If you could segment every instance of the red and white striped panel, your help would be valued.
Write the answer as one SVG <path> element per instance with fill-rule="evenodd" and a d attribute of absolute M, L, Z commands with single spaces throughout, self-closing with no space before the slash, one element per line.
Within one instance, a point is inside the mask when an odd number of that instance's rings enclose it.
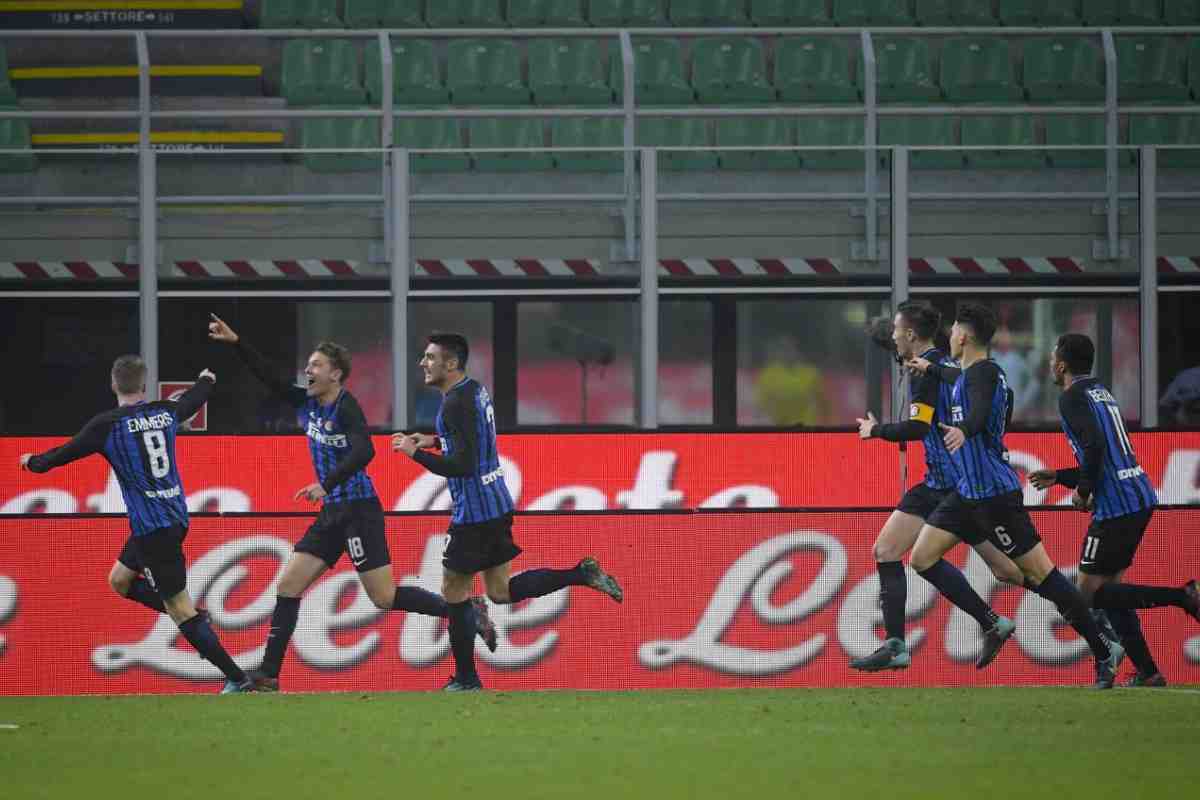
<path fill-rule="evenodd" d="M 357 261 L 314 259 L 297 260 L 281 260 L 177 261 L 173 266 L 174 275 L 182 277 L 209 277 L 218 278 L 239 277 L 256 278 L 297 277 L 301 278 L 310 277 L 318 278 L 351 276 L 359 274 Z"/>
<path fill-rule="evenodd" d="M 1008 257 L 986 258 L 934 257 L 909 258 L 909 269 L 911 274 L 982 274 L 1005 275 L 1028 274 L 1071 274 L 1085 272 L 1082 259 L 1070 257 Z"/>
<path fill-rule="evenodd" d="M 1157 271 L 1160 273 L 1193 273 L 1200 272 L 1200 257 L 1187 257 L 1165 256 L 1157 259 Z"/>
<path fill-rule="evenodd" d="M 738 258 L 710 259 L 702 258 L 686 258 L 682 259 L 659 259 L 659 275 L 674 277 L 698 276 L 703 277 L 774 276 L 836 274 L 841 272 L 837 261 L 826 259 L 772 259 Z"/>
<path fill-rule="evenodd" d="M 121 262 L 97 261 L 38 262 L 28 261 L 0 262 L 0 280 L 83 280 L 136 278 L 138 270 L 137 265 Z"/>
<path fill-rule="evenodd" d="M 431 277 L 554 277 L 595 276 L 600 274 L 598 262 L 586 259 L 525 259 L 417 259 L 415 274 Z"/>

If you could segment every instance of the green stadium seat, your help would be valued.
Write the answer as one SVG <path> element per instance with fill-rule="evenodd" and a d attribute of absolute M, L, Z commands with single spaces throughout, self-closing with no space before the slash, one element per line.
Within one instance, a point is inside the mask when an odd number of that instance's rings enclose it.
<path fill-rule="evenodd" d="M 948 101 L 958 103 L 996 103 L 1015 102 L 1023 99 L 1023 91 L 1017 80 L 1016 66 L 1012 59 L 1008 42 L 997 38 L 951 38 L 943 43 L 940 65 L 941 85 Z"/>
<path fill-rule="evenodd" d="M 435 48 L 432 41 L 403 38 L 392 39 L 393 79 L 393 99 L 396 104 L 433 106 L 449 104 L 450 92 L 441 82 Z M 371 41 L 366 46 L 364 53 L 364 66 L 367 92 L 371 103 L 377 105 L 382 102 L 382 68 L 378 41 Z"/>
<path fill-rule="evenodd" d="M 529 118 L 474 118 L 467 122 L 471 148 L 536 148 L 544 146 L 542 120 Z M 549 153 L 515 152 L 511 153 L 484 153 L 473 155 L 476 169 L 487 172 L 518 172 L 548 170 L 553 168 L 553 159 Z"/>
<path fill-rule="evenodd" d="M 727 117 L 716 120 L 716 142 L 719 147 L 776 146 L 794 145 L 794 125 L 791 119 L 770 117 L 736 118 Z M 743 170 L 787 170 L 799 168 L 799 159 L 796 151 L 720 151 L 719 156 L 722 169 Z"/>
<path fill-rule="evenodd" d="M 1200 25 L 1200 0 L 1163 0 L 1163 21 L 1169 25 Z"/>
<path fill-rule="evenodd" d="M 0 46 L 0 106 L 6 106 L 14 104 L 17 102 L 16 94 L 10 82 L 6 52 L 4 48 Z"/>
<path fill-rule="evenodd" d="M 669 7 L 669 17 L 672 24 L 681 27 L 722 26 L 747 26 L 748 20 L 745 0 L 671 0 Z"/>
<path fill-rule="evenodd" d="M 522 83 L 520 53 L 515 42 L 496 39 L 463 39 L 452 41 L 448 47 L 447 68 L 447 82 L 454 104 L 488 106 L 525 105 L 530 102 L 530 90 Z"/>
<path fill-rule="evenodd" d="M 349 27 L 362 29 L 381 28 L 415 28 L 424 27 L 423 8 L 425 3 L 421 0 L 345 0 L 344 14 L 346 23 Z"/>
<path fill-rule="evenodd" d="M 947 146 L 958 145 L 954 133 L 954 122 L 949 116 L 884 116 L 879 118 L 878 133 L 878 145 L 883 146 Z M 914 169 L 957 169 L 963 166 L 964 161 L 962 151 L 915 151 L 910 154 L 910 163 Z M 885 153 L 881 160 L 886 166 L 891 160 Z"/>
<path fill-rule="evenodd" d="M 395 146 L 416 149 L 442 149 L 463 148 L 459 121 L 448 118 L 428 118 L 402 117 L 396 119 L 393 130 L 393 142 Z M 410 157 L 410 168 L 412 172 L 462 172 L 470 169 L 470 158 L 465 152 L 443 154 L 416 154 Z"/>
<path fill-rule="evenodd" d="M 683 57 L 681 45 L 677 39 L 654 38 L 650 39 L 635 39 L 633 43 L 635 62 L 636 93 L 637 103 L 644 105 L 681 105 L 692 104 L 695 100 L 694 91 L 684 78 Z M 623 66 L 618 53 L 611 59 L 610 80 L 619 103 L 624 99 Z"/>
<path fill-rule="evenodd" d="M 802 26 L 811 27 L 832 25 L 832 19 L 829 13 L 826 0 L 750 0 L 750 20 L 754 25 L 763 27 Z"/>
<path fill-rule="evenodd" d="M 583 0 L 508 0 L 508 21 L 511 27 L 518 28 L 549 27 L 573 27 L 586 25 Z"/>
<path fill-rule="evenodd" d="M 839 117 L 797 117 L 797 143 L 802 146 L 826 146 L 830 147 L 863 146 L 865 141 L 865 120 L 859 116 Z M 803 167 L 812 169 L 865 170 L 864 152 L 844 150 L 806 151 L 798 153 Z"/>
<path fill-rule="evenodd" d="M 775 50 L 775 84 L 781 101 L 796 103 L 858 103 L 861 99 L 861 92 L 851 75 L 851 62 L 850 45 L 847 40 L 833 37 L 814 37 L 810 38 L 783 38 L 777 42 Z"/>
<path fill-rule="evenodd" d="M 1077 26 L 1081 24 L 1079 10 L 1080 0 L 1001 0 L 998 7 L 1000 20 L 1004 25 L 1015 26 Z"/>
<path fill-rule="evenodd" d="M 1187 77 L 1193 98 L 1200 98 L 1200 37 L 1195 37 L 1189 40 L 1187 47 Z"/>
<path fill-rule="evenodd" d="M 579 38 L 534 39 L 529 42 L 528 57 L 530 84 L 535 104 L 544 105 L 610 105 L 613 99 L 613 90 L 606 80 L 603 62 L 604 47 L 599 41 Z"/>
<path fill-rule="evenodd" d="M 1032 37 L 1023 43 L 1024 82 L 1029 101 L 1048 103 L 1102 103 L 1105 98 L 1103 55 L 1099 45 L 1084 38 L 1056 37 Z"/>
<path fill-rule="evenodd" d="M 916 0 L 915 15 L 920 25 L 943 27 L 970 26 L 991 26 L 998 25 L 998 21 L 993 11 L 991 0 Z"/>
<path fill-rule="evenodd" d="M 1183 115 L 1174 114 L 1161 116 L 1145 115 L 1136 115 L 1131 118 L 1129 132 L 1130 145 L 1172 144 L 1198 146 L 1197 150 L 1159 150 L 1157 160 L 1159 168 L 1186 168 L 1195 169 L 1200 166 L 1200 117 L 1193 115 Z"/>
<path fill-rule="evenodd" d="M 324 29 L 345 27 L 337 12 L 337 0 L 262 0 L 260 7 L 259 27 L 273 29 L 304 28 L 320 28 Z"/>
<path fill-rule="evenodd" d="M 911 26 L 915 22 L 912 12 L 912 0 L 833 0 L 833 17 L 836 23 L 843 26 Z"/>
<path fill-rule="evenodd" d="M 666 0 L 589 0 L 589 19 L 594 27 L 659 27 L 667 25 Z"/>
<path fill-rule="evenodd" d="M 300 121 L 300 147 L 305 148 L 380 148 L 380 125 L 378 119 L 326 118 L 307 118 Z M 329 173 L 377 170 L 381 165 L 381 155 L 372 153 L 305 153 L 302 162 L 312 171 Z"/>
<path fill-rule="evenodd" d="M 1051 146 L 1089 146 L 1106 144 L 1106 121 L 1103 115 L 1055 115 L 1046 116 L 1045 123 L 1046 145 Z M 1048 161 L 1052 166 L 1060 168 L 1104 168 L 1106 156 L 1103 151 L 1080 150 L 1076 151 L 1047 150 Z"/>
<path fill-rule="evenodd" d="M 1161 0 L 1082 0 L 1082 18 L 1085 24 L 1098 27 L 1113 26 L 1137 26 L 1160 25 L 1162 21 L 1161 12 L 1162 4 Z"/>
<path fill-rule="evenodd" d="M 551 126 L 551 142 L 554 147 L 622 147 L 624 140 L 624 118 L 615 117 L 593 118 L 565 117 L 555 119 Z M 623 170 L 623 154 L 616 152 L 571 153 L 555 153 L 554 159 L 559 169 L 572 172 L 614 172 Z"/>
<path fill-rule="evenodd" d="M 1172 39 L 1161 37 L 1117 37 L 1116 44 L 1118 63 L 1118 96 L 1121 104 L 1144 103 L 1184 103 L 1190 99 L 1190 94 L 1184 82 L 1184 53 L 1179 43 Z"/>
<path fill-rule="evenodd" d="M 0 119 L 0 149 L 8 149 L 31 148 L 31 129 L 28 119 Z M 0 173 L 18 173 L 34 171 L 37 167 L 37 156 L 31 151 L 27 153 L 0 153 Z M 0 105 L 1 111 L 19 110 L 15 105 Z"/>
<path fill-rule="evenodd" d="M 705 147 L 710 145 L 706 120 L 696 118 L 672 117 L 652 117 L 639 119 L 636 128 L 636 144 L 640 147 Z M 658 153 L 658 168 L 664 171 L 705 171 L 714 170 L 719 166 L 716 152 L 704 150 L 689 151 L 663 152 Z"/>
<path fill-rule="evenodd" d="M 282 92 L 289 105 L 360 105 L 366 102 L 366 91 L 359 81 L 357 52 L 352 41 L 341 39 L 293 39 L 284 44 L 282 66 Z"/>
<path fill-rule="evenodd" d="M 427 6 L 426 19 L 430 28 L 468 27 L 479 28 L 504 27 L 505 21 L 501 13 L 501 0 L 430 0 Z"/>
<path fill-rule="evenodd" d="M 752 37 L 716 37 L 699 39 L 693 46 L 692 56 L 693 72 L 692 84 L 701 103 L 730 105 L 774 102 L 776 98 L 775 88 L 766 79 L 766 55 L 762 42 Z"/>
<path fill-rule="evenodd" d="M 877 97 L 880 102 L 901 103 L 916 103 L 937 101 L 941 99 L 941 89 L 935 84 L 933 60 L 926 39 L 882 39 L 876 43 L 877 79 Z"/>
<path fill-rule="evenodd" d="M 966 146 L 1010 146 L 1033 147 L 1037 144 L 1033 117 L 1026 115 L 972 116 L 963 117 L 961 124 L 962 144 Z M 997 150 L 993 151 L 965 151 L 967 166 L 982 168 L 1035 169 L 1045 166 L 1045 152 L 1039 149 L 1020 151 Z"/>

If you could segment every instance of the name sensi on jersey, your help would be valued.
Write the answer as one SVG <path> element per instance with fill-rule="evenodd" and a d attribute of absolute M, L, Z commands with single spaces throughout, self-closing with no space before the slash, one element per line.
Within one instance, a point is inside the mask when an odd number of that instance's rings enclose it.
<path fill-rule="evenodd" d="M 344 448 L 348 446 L 347 438 L 345 434 L 327 434 L 322 432 L 318 422 L 310 420 L 307 430 L 307 436 L 312 439 L 324 445 L 340 448 Z"/>
<path fill-rule="evenodd" d="M 171 412 L 162 412 L 152 416 L 144 417 L 135 416 L 127 418 L 126 423 L 128 432 L 133 433 L 166 428 L 172 424 L 173 418 Z"/>

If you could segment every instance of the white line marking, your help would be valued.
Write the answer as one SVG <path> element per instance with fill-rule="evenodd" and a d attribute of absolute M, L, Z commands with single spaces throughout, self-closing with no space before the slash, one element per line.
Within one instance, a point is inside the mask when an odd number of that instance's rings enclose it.
<path fill-rule="evenodd" d="M 0 723 L 0 730 L 15 730 L 19 729 L 19 725 L 15 724 L 7 723 Z"/>

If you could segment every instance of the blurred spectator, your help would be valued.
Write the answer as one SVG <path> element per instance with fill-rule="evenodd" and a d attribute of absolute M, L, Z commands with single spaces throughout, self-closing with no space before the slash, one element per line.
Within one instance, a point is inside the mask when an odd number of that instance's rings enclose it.
<path fill-rule="evenodd" d="M 772 424 L 782 426 L 828 424 L 830 404 L 826 394 L 824 376 L 818 367 L 800 360 L 799 348 L 790 336 L 775 339 L 770 348 L 766 366 L 759 372 L 755 386 L 756 401 L 769 418 Z"/>
<path fill-rule="evenodd" d="M 1171 382 L 1159 402 L 1163 424 L 1184 426 L 1200 426 L 1200 367 L 1193 367 L 1180 372 Z"/>
<path fill-rule="evenodd" d="M 1002 327 L 995 333 L 991 357 L 1005 372 L 1009 386 L 1014 394 L 1014 417 L 1018 419 L 1036 405 L 1041 383 L 1035 379 L 1035 374 L 1030 365 L 1028 357 L 1013 345 L 1013 335 L 1009 327 Z"/>

